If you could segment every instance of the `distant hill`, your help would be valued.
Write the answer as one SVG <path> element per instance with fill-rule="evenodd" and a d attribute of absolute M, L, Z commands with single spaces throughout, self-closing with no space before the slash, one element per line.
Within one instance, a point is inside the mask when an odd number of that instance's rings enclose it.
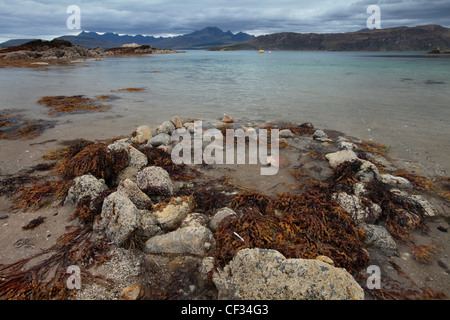
<path fill-rule="evenodd" d="M 234 34 L 229 31 L 225 32 L 218 28 L 214 27 L 207 27 L 207 28 L 185 35 L 164 39 L 153 44 L 160 48 L 179 49 L 197 49 L 214 46 L 238 43 L 239 42 L 246 41 L 254 38 L 254 36 L 241 32 Z"/>
<path fill-rule="evenodd" d="M 5 47 L 3 48 L 10 47 L 14 47 L 19 46 L 26 43 L 37 39 L 13 39 L 2 43 L 0 43 L 0 47 Z"/>
<path fill-rule="evenodd" d="M 286 32 L 272 34 L 260 36 L 253 39 L 235 44 L 219 46 L 210 48 L 212 50 L 320 50 L 343 51 L 427 51 L 435 49 L 450 49 L 450 29 L 437 25 L 424 25 L 426 26 L 408 27 L 400 27 L 372 30 L 361 30 L 356 32 L 327 34 L 319 34 L 313 33 L 305 34 Z"/>
<path fill-rule="evenodd" d="M 89 32 L 83 31 L 77 36 L 80 37 L 89 38 L 93 38 L 105 41 L 116 43 L 116 48 L 118 43 L 120 46 L 124 44 L 136 43 L 142 45 L 149 45 L 161 40 L 166 39 L 162 37 L 157 38 L 152 36 L 135 35 L 137 36 L 125 35 L 121 35 L 114 33 L 109 33 L 99 34 L 95 32 Z"/>
<path fill-rule="evenodd" d="M 106 40 L 92 38 L 88 37 L 72 36 L 62 36 L 57 39 L 61 39 L 69 41 L 74 45 L 79 45 L 85 47 L 89 49 L 94 49 L 100 47 L 103 49 L 108 49 L 121 46 L 121 44 Z"/>

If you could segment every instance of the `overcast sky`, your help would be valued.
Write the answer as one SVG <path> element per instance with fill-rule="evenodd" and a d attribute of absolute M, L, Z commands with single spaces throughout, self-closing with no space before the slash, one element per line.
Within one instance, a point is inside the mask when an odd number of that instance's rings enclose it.
<path fill-rule="evenodd" d="M 450 0 L 318 0 L 314 1 L 298 0 L 148 0 L 114 1 L 102 0 L 93 1 L 81 0 L 49 0 L 45 1 L 29 0 L 24 1 L 0 0 L 0 42 L 15 38 L 32 38 L 51 39 L 58 36 L 70 34 L 77 34 L 83 30 L 101 32 L 113 32 L 123 34 L 168 35 L 177 35 L 184 34 L 210 26 L 215 26 L 234 33 L 241 31 L 256 35 L 287 31 L 305 33 L 313 32 L 322 33 L 356 31 L 366 27 L 366 22 L 369 16 L 367 9 L 369 5 L 378 5 L 381 10 L 381 28 L 397 26 L 414 26 L 428 24 L 439 24 L 450 28 Z M 81 11 L 81 30 L 69 30 L 66 23 L 71 14 L 66 11 L 69 5 L 77 5 Z"/>

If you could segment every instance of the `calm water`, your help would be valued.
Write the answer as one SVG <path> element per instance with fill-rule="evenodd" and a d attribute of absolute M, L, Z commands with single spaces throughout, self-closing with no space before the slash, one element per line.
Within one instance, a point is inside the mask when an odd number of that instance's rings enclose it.
<path fill-rule="evenodd" d="M 87 62 L 88 67 L 79 66 L 74 68 L 55 67 L 44 69 L 0 69 L 0 108 L 24 108 L 30 116 L 46 119 L 45 108 L 35 102 L 43 96 L 83 94 L 90 97 L 101 94 L 110 94 L 112 90 L 129 87 L 146 88 L 142 93 L 119 92 L 114 94 L 120 98 L 111 102 L 113 108 L 104 113 L 84 115 L 69 115 L 56 118 L 61 122 L 69 121 L 83 131 L 83 126 L 109 127 L 121 134 L 132 132 L 136 126 L 144 124 L 156 125 L 174 115 L 193 118 L 215 119 L 226 113 L 238 118 L 272 120 L 277 119 L 298 122 L 312 122 L 316 127 L 334 129 L 365 139 L 370 139 L 392 146 L 393 155 L 412 162 L 417 161 L 437 173 L 450 172 L 450 96 L 450 59 L 437 59 L 386 57 L 393 54 L 348 52 L 276 52 L 261 54 L 247 51 L 229 52 L 190 51 L 186 53 Z"/>

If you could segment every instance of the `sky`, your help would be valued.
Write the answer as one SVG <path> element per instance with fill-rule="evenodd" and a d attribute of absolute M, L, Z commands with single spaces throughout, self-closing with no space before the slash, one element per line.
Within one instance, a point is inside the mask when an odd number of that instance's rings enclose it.
<path fill-rule="evenodd" d="M 314 1 L 298 0 L 136 0 L 120 1 L 96 0 L 92 1 L 84 0 L 41 0 L 0 0 L 0 42 L 12 39 L 24 39 L 39 38 L 49 40 L 62 35 L 76 35 L 82 31 L 111 32 L 122 34 L 139 34 L 159 36 L 172 36 L 185 34 L 211 26 L 235 33 L 242 31 L 256 36 L 266 34 L 286 31 L 304 33 L 335 33 L 356 31 L 367 27 L 367 19 L 372 15 L 366 11 L 370 5 L 376 5 L 380 8 L 381 28 L 400 26 L 413 26 L 429 24 L 439 24 L 450 28 L 450 0 L 318 0 Z M 76 25 L 71 17 L 76 12 L 66 10 L 74 5 L 80 9 L 79 17 L 80 29 L 73 29 Z"/>

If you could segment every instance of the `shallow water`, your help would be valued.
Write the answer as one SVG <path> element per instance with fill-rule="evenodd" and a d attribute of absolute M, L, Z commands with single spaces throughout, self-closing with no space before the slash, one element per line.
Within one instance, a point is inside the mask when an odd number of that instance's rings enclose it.
<path fill-rule="evenodd" d="M 450 59 L 391 57 L 396 53 L 330 52 L 301 52 L 277 51 L 261 54 L 249 51 L 226 52 L 189 51 L 185 53 L 129 58 L 112 58 L 101 61 L 90 61 L 72 68 L 56 67 L 33 69 L 0 69 L 0 109 L 23 108 L 29 117 L 48 119 L 45 108 L 35 102 L 44 96 L 81 94 L 91 97 L 102 94 L 113 94 L 119 98 L 107 103 L 114 107 L 103 113 L 61 116 L 56 118 L 63 125 L 50 130 L 62 130 L 90 134 L 101 131 L 103 136 L 129 134 L 138 126 L 144 124 L 155 126 L 177 114 L 181 117 L 215 119 L 226 113 L 238 118 L 273 120 L 287 120 L 299 123 L 311 122 L 318 128 L 334 129 L 364 139 L 370 139 L 390 146 L 393 156 L 425 168 L 431 174 L 448 174 L 450 170 L 450 107 Z M 129 87 L 146 88 L 143 92 L 134 93 L 110 91 Z M 418 53 L 407 53 L 408 57 Z"/>

